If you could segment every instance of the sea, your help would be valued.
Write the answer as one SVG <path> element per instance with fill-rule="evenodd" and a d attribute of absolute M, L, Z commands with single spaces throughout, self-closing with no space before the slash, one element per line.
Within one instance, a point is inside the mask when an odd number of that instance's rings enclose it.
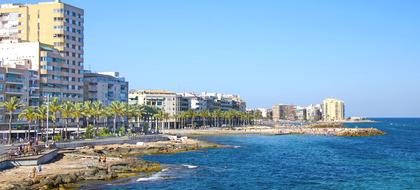
<path fill-rule="evenodd" d="M 141 157 L 146 160 L 163 163 L 165 167 L 163 171 L 149 175 L 99 184 L 82 186 L 81 189 L 101 189 L 106 190 L 129 189 L 148 189 L 152 190 L 173 189 L 189 190 L 220 189 L 231 189 L 235 190 L 252 189 L 364 189 L 420 189 L 420 119 L 399 118 L 385 119 L 376 118 L 374 123 L 359 123 L 345 124 L 350 127 L 375 127 L 388 133 L 384 136 L 362 137 L 343 137 L 296 135 L 268 136 L 251 135 L 247 136 L 222 136 L 200 137 L 204 140 L 231 146 L 233 148 L 206 149 L 195 152 L 190 152 L 168 155 L 157 155 Z"/>

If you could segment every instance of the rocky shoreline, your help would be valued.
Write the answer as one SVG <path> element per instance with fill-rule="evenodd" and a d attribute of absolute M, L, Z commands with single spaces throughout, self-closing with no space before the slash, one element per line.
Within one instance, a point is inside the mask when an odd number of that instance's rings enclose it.
<path fill-rule="evenodd" d="M 93 147 L 84 147 L 73 150 L 64 151 L 60 153 L 60 157 L 54 162 L 43 166 L 45 170 L 33 178 L 24 175 L 34 167 L 20 167 L 0 172 L 0 189 L 14 190 L 27 189 L 70 189 L 77 188 L 79 182 L 88 181 L 105 181 L 136 176 L 140 174 L 154 173 L 162 170 L 161 164 L 146 161 L 136 158 L 139 156 L 153 154 L 170 154 L 179 152 L 192 151 L 205 148 L 219 148 L 224 146 L 211 143 L 190 139 L 183 142 L 177 141 L 166 141 L 150 143 L 146 143 L 143 145 L 121 144 L 117 144 Z M 100 155 L 107 155 L 107 162 L 103 163 L 98 161 Z"/>

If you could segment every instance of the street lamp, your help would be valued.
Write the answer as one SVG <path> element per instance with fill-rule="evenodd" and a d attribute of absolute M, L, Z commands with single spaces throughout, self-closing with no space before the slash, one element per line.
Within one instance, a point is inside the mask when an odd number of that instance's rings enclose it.
<path fill-rule="evenodd" d="M 49 97 L 50 97 L 48 93 L 46 96 L 47 102 L 46 100 L 47 107 L 47 111 L 46 126 L 46 143 L 48 146 L 49 134 L 49 107 L 50 101 Z"/>

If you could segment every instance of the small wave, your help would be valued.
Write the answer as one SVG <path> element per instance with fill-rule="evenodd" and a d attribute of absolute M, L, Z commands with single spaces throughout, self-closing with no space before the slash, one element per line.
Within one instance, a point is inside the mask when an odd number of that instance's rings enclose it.
<path fill-rule="evenodd" d="M 159 173 L 156 173 L 149 177 L 138 178 L 136 181 L 138 182 L 153 181 L 161 180 L 164 178 L 162 177 L 161 176 L 161 172 L 157 172 Z"/>
<path fill-rule="evenodd" d="M 184 164 L 183 166 L 188 168 L 189 169 L 194 169 L 198 167 L 199 166 L 190 165 Z"/>
<path fill-rule="evenodd" d="M 236 148 L 241 148 L 241 146 L 233 146 L 233 148 L 238 149 Z"/>

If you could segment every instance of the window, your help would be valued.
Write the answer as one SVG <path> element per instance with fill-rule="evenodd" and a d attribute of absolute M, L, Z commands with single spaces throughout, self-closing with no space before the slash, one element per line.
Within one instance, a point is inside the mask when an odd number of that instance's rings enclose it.
<path fill-rule="evenodd" d="M 54 29 L 57 30 L 64 30 L 64 26 L 60 25 L 58 26 L 54 26 Z"/>
<path fill-rule="evenodd" d="M 54 21 L 63 21 L 65 19 L 62 17 L 54 17 Z"/>

